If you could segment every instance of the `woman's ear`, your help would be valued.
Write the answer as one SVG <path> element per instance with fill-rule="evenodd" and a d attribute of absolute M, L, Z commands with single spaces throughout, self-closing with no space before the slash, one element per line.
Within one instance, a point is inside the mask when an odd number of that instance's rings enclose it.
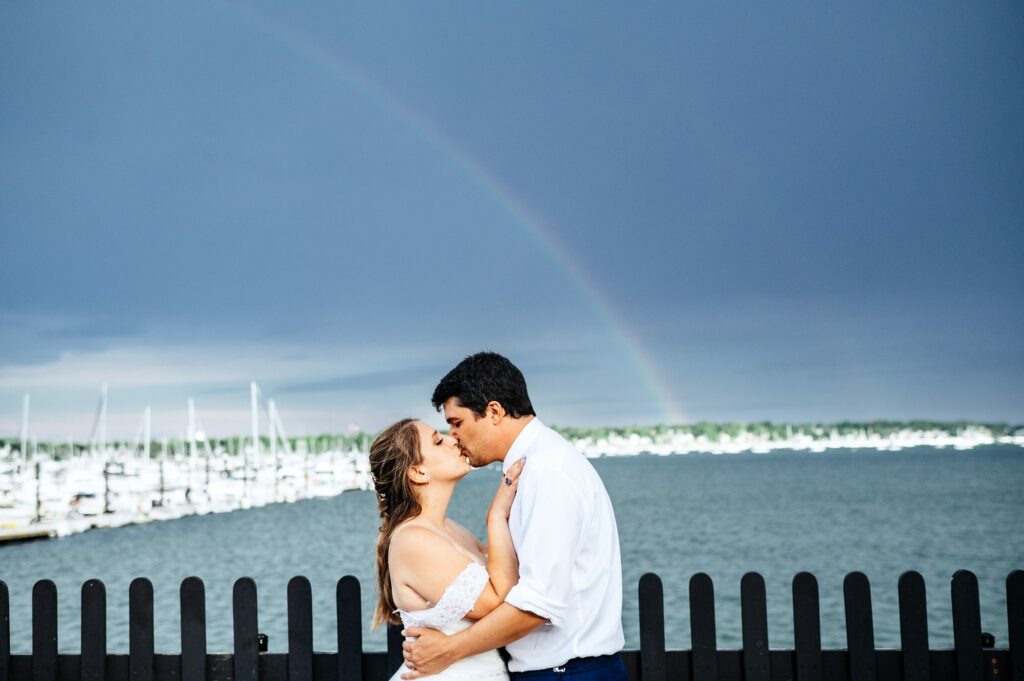
<path fill-rule="evenodd" d="M 420 465 L 414 465 L 409 468 L 407 473 L 410 479 L 414 484 L 418 484 L 420 485 L 429 483 L 430 479 L 429 473 Z"/>

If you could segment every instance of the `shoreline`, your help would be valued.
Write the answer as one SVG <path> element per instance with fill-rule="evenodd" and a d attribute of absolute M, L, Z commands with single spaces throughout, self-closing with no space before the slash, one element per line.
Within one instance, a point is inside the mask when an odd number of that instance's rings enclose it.
<path fill-rule="evenodd" d="M 1006 445 L 1024 448 L 1024 435 L 995 436 L 977 431 L 972 431 L 957 435 L 950 435 L 946 433 L 905 431 L 886 436 L 868 433 L 845 435 L 834 433 L 824 438 L 803 434 L 780 439 L 764 438 L 746 432 L 734 437 L 722 433 L 716 441 L 687 432 L 671 432 L 645 436 L 636 434 L 622 435 L 615 434 L 600 438 L 586 437 L 567 438 L 587 457 L 652 455 L 663 456 L 694 454 L 708 454 L 719 455 L 749 453 L 766 454 L 780 450 L 819 453 L 837 449 L 871 449 L 881 451 L 900 451 L 908 448 L 927 447 L 965 451 L 981 446 L 994 445 Z"/>

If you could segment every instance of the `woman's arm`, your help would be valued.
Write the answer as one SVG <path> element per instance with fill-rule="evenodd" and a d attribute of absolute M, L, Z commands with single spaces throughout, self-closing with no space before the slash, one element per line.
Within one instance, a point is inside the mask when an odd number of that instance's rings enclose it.
<path fill-rule="evenodd" d="M 488 540 L 487 565 L 489 576 L 489 583 L 467 618 L 475 620 L 481 619 L 500 605 L 519 578 L 517 557 L 508 525 L 508 519 L 512 503 L 515 497 L 521 472 L 525 463 L 525 459 L 519 459 L 503 477 L 487 515 Z M 504 483 L 507 477 L 511 484 Z"/>

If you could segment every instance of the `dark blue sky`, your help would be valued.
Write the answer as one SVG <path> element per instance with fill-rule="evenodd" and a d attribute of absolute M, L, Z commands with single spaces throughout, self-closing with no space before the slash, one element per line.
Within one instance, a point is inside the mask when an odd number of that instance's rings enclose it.
<path fill-rule="evenodd" d="M 43 437 L 88 435 L 101 382 L 110 382 L 114 433 L 130 435 L 145 404 L 155 406 L 157 432 L 181 434 L 186 397 L 195 396 L 207 430 L 228 433 L 244 427 L 250 378 L 276 399 L 291 431 L 375 428 L 406 414 L 430 417 L 429 394 L 437 378 L 464 355 L 485 347 L 505 353 L 524 368 L 541 416 L 558 424 L 647 423 L 667 420 L 823 420 L 920 417 L 1024 420 L 1024 7 L 1014 4 L 823 7 L 818 3 L 766 6 L 558 3 L 341 3 L 340 2 L 0 5 L 0 433 L 17 432 L 23 392 L 32 393 L 33 430 Z"/>

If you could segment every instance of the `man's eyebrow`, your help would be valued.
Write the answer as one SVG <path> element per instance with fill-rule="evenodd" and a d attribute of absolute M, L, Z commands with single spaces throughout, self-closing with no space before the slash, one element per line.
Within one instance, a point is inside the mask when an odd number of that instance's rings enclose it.
<path fill-rule="evenodd" d="M 446 422 L 450 424 L 452 424 L 453 421 L 457 420 L 455 416 L 446 418 Z"/>

